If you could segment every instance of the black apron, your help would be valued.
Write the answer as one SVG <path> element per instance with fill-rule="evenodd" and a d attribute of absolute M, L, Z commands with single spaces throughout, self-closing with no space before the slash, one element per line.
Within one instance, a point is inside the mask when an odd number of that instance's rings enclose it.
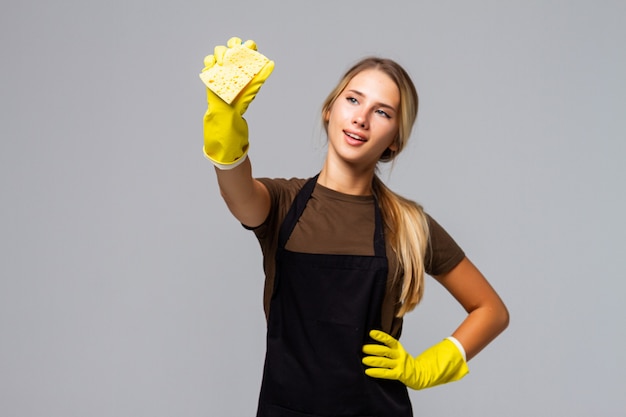
<path fill-rule="evenodd" d="M 412 417 L 412 410 L 406 387 L 401 382 L 368 377 L 364 372 L 362 345 L 373 342 L 368 335 L 370 329 L 380 329 L 381 311 L 388 271 L 382 220 L 379 205 L 375 203 L 375 217 L 374 256 L 315 254 L 292 252 L 284 248 L 317 183 L 317 176 L 308 181 L 296 197 L 280 229 L 276 261 L 276 274 L 268 322 L 267 349 L 257 417 L 305 417 L 309 416 L 356 417 L 371 416 Z"/>

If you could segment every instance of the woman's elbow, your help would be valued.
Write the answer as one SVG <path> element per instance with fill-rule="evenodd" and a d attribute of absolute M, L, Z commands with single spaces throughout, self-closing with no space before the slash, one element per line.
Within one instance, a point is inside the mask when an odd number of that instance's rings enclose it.
<path fill-rule="evenodd" d="M 509 325 L 510 321 L 510 315 L 509 311 L 504 303 L 500 303 L 498 307 L 495 312 L 494 317 L 499 333 L 503 332 Z"/>

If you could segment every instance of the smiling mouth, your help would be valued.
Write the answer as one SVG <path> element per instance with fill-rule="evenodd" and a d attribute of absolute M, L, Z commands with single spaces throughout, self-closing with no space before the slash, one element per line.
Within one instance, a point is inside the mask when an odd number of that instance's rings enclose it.
<path fill-rule="evenodd" d="M 350 138 L 361 142 L 366 142 L 367 140 L 363 138 L 362 137 L 352 133 L 345 131 L 344 130 L 344 134 Z"/>

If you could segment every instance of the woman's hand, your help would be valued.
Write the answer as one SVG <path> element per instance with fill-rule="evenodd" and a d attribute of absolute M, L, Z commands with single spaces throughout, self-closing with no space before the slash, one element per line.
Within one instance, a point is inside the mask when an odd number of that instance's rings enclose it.
<path fill-rule="evenodd" d="M 374 330 L 370 332 L 370 337 L 383 344 L 368 344 L 363 347 L 363 352 L 367 355 L 362 360 L 363 364 L 370 366 L 364 371 L 367 375 L 377 378 L 396 380 L 400 381 L 410 388 L 418 390 L 459 380 L 469 372 L 467 365 L 462 353 L 452 341 L 446 339 L 428 349 L 418 356 L 414 358 L 407 352 L 398 340 L 381 331 Z"/>
<path fill-rule="evenodd" d="M 233 169 L 243 161 L 247 154 L 249 145 L 248 140 L 248 125 L 243 115 L 263 84 L 273 71 L 274 67 L 274 61 L 268 61 L 242 90 L 236 96 L 231 103 L 227 103 L 209 88 L 206 88 L 208 107 L 203 119 L 204 129 L 204 155 L 220 169 Z M 256 51 L 256 44 L 250 40 L 243 43 L 240 38 L 232 37 L 226 46 L 221 45 L 214 48 L 214 55 L 205 56 L 203 74 L 217 65 L 223 65 L 229 58 L 229 49 L 245 47 Z M 233 78 L 232 83 L 234 88 L 238 82 Z M 220 79 L 221 84 L 229 80 Z"/>

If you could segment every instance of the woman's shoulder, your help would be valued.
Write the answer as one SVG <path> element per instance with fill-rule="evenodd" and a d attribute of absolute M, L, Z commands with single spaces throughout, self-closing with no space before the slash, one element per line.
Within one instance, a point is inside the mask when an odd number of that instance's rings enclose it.
<path fill-rule="evenodd" d="M 278 188 L 301 188 L 308 179 L 308 178 L 293 177 L 289 178 L 260 177 L 256 179 L 267 185 Z"/>
<path fill-rule="evenodd" d="M 294 199 L 298 193 L 302 188 L 308 179 L 304 178 L 279 178 L 259 177 L 255 179 L 263 184 L 268 190 L 270 197 L 270 211 L 264 223 L 258 227 L 252 229 L 261 240 L 269 236 L 270 232 L 278 229 Z"/>
<path fill-rule="evenodd" d="M 304 185 L 308 179 L 304 178 L 290 177 L 292 178 L 275 178 L 263 177 L 257 178 L 268 190 L 272 199 L 273 200 L 292 199 Z"/>

